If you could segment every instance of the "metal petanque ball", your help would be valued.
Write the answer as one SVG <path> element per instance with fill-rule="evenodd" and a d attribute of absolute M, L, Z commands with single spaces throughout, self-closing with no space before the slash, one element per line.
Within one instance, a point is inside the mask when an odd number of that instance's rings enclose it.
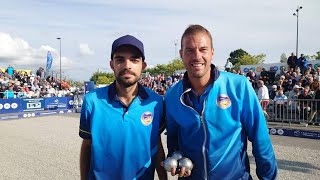
<path fill-rule="evenodd" d="M 180 168 L 185 167 L 186 170 L 190 170 L 190 172 L 193 168 L 193 164 L 192 161 L 188 158 L 185 157 L 179 160 L 179 166 Z"/>
<path fill-rule="evenodd" d="M 171 172 L 172 167 L 173 168 L 177 168 L 178 164 L 178 161 L 175 159 L 171 157 L 168 157 L 168 158 L 164 160 L 164 167 L 166 171 Z"/>
<path fill-rule="evenodd" d="M 183 159 L 183 153 L 179 151 L 177 151 L 173 152 L 174 153 L 170 156 L 173 158 L 177 160 L 181 159 L 182 157 Z"/>

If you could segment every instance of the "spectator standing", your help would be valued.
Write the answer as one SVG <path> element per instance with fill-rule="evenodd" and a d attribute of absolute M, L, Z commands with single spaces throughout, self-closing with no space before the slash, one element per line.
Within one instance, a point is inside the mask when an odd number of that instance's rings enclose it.
<path fill-rule="evenodd" d="M 297 58 L 293 52 L 292 51 L 290 58 L 289 56 L 287 62 L 288 68 L 292 68 L 295 69 L 296 67 Z"/>
<path fill-rule="evenodd" d="M 301 54 L 301 56 L 299 57 L 297 65 L 298 65 L 302 72 L 303 74 L 306 68 L 306 65 L 308 62 L 304 55 L 305 54 Z"/>
<path fill-rule="evenodd" d="M 228 59 L 225 65 L 225 71 L 227 72 L 231 72 L 232 67 L 233 69 L 233 65 Z"/>
<path fill-rule="evenodd" d="M 266 111 L 267 107 L 269 104 L 269 95 L 268 88 L 265 86 L 263 81 L 261 80 L 259 80 L 257 84 L 259 88 L 258 93 L 258 98 L 260 102 L 261 106 L 263 110 L 263 112 L 268 118 L 268 115 Z"/>
<path fill-rule="evenodd" d="M 269 80 L 268 75 L 269 77 L 268 73 L 269 72 L 264 69 L 266 68 L 262 68 L 262 71 L 260 73 L 260 78 L 258 78 L 264 82 L 264 84 Z"/>
<path fill-rule="evenodd" d="M 7 73 L 10 77 L 13 76 L 14 72 L 14 69 L 10 64 L 6 70 Z"/>

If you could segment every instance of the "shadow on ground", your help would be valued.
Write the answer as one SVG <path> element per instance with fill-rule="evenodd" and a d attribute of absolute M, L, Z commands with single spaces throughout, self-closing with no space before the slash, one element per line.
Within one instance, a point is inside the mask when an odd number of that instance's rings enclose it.
<path fill-rule="evenodd" d="M 305 173 L 309 173 L 313 170 L 320 170 L 320 167 L 315 166 L 309 163 L 296 161 L 291 161 L 279 159 L 277 160 L 278 164 L 278 169 L 280 169 L 290 171 Z M 254 164 L 255 163 L 254 158 L 253 156 L 249 156 L 250 162 L 250 164 Z"/>

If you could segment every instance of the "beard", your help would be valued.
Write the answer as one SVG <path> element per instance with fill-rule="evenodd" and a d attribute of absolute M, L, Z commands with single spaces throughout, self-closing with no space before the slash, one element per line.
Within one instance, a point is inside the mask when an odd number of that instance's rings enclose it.
<path fill-rule="evenodd" d="M 123 72 L 122 70 L 116 78 L 116 80 L 119 84 L 121 86 L 125 88 L 126 88 L 130 87 L 134 85 L 138 82 L 139 78 L 136 74 L 130 71 L 124 70 Z M 123 74 L 127 73 L 128 73 L 134 76 L 133 80 L 131 77 L 130 79 L 122 76 Z"/>

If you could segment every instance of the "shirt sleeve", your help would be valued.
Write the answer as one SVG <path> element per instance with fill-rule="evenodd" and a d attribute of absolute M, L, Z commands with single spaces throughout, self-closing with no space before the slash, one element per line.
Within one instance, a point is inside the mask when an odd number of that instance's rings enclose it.
<path fill-rule="evenodd" d="M 81 108 L 80 123 L 79 132 L 79 136 L 84 139 L 91 139 L 91 132 L 90 119 L 91 109 L 89 105 L 88 106 L 87 98 L 85 97 Z"/>
<path fill-rule="evenodd" d="M 277 164 L 274 153 L 270 138 L 268 131 L 267 124 L 262 110 L 256 95 L 255 97 L 251 94 L 255 94 L 254 90 L 251 85 L 248 81 L 244 81 L 243 88 L 244 86 L 243 102 L 246 102 L 242 109 L 241 118 L 242 123 L 245 131 L 248 136 L 249 141 L 251 141 L 253 149 L 252 152 L 255 158 L 256 166 L 257 167 L 256 172 L 259 179 L 267 179 L 271 180 L 276 179 L 277 175 Z"/>

